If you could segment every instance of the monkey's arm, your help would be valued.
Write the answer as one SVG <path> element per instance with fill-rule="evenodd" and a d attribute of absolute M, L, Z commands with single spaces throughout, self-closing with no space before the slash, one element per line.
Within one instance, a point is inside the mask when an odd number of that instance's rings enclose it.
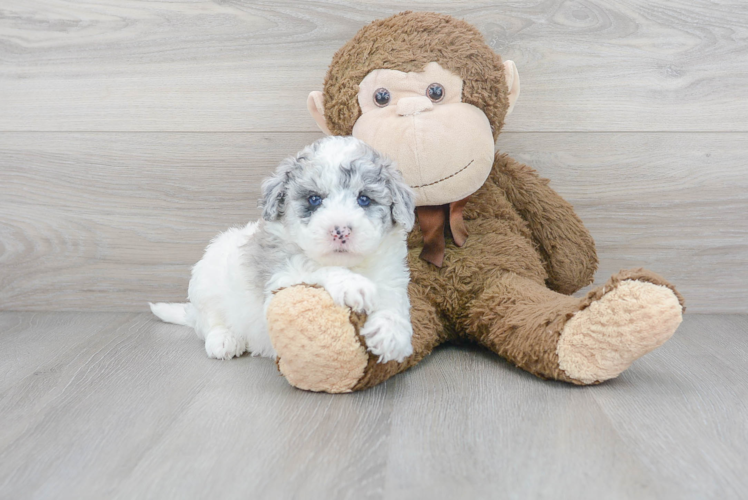
<path fill-rule="evenodd" d="M 551 289 L 566 294 L 571 294 L 592 282 L 598 262 L 594 242 L 590 234 L 574 211 L 572 206 L 549 186 L 549 180 L 542 178 L 530 167 L 518 162 L 504 154 L 497 153 L 490 178 L 505 192 L 509 200 L 528 224 L 541 255 L 548 275 L 547 284 Z"/>

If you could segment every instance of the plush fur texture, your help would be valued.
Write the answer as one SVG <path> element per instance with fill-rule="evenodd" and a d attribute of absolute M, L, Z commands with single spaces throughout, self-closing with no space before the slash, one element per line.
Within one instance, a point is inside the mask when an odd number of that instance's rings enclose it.
<path fill-rule="evenodd" d="M 268 316 L 272 342 L 278 352 L 277 363 L 280 371 L 287 374 L 288 382 L 300 389 L 335 393 L 350 392 L 363 376 L 370 357 L 358 335 L 364 320 L 348 308 L 334 303 L 329 294 L 319 288 L 297 286 L 280 291 L 270 305 Z M 331 331 L 337 331 L 342 324 L 344 330 L 338 335 L 325 335 Z M 299 314 L 285 315 L 284 311 L 295 311 Z M 371 356 L 375 363 L 379 362 L 376 356 Z"/>
<path fill-rule="evenodd" d="M 588 308 L 575 314 L 567 323 L 558 342 L 557 351 L 560 369 L 569 376 L 586 384 L 594 383 L 612 378 L 627 369 L 636 358 L 660 346 L 671 337 L 682 320 L 677 296 L 668 287 L 635 280 L 626 280 L 596 301 L 591 303 Z M 637 326 L 643 324 L 652 325 L 648 330 L 643 331 Z"/>
<path fill-rule="evenodd" d="M 604 285 L 579 298 L 568 296 L 592 282 L 597 265 L 594 241 L 574 211 L 534 170 L 502 154 L 495 155 L 490 175 L 481 188 L 471 196 L 462 214 L 469 237 L 462 248 L 448 235 L 441 269 L 419 258 L 424 242 L 418 226 L 408 236 L 408 260 L 411 272 L 410 292 L 413 354 L 401 362 L 379 363 L 371 354 L 360 378 L 353 382 L 361 364 L 360 351 L 349 349 L 350 358 L 341 359 L 339 354 L 305 356 L 310 343 L 323 345 L 356 341 L 356 316 L 347 318 L 332 307 L 304 308 L 306 302 L 320 304 L 319 291 L 300 286 L 280 291 L 272 301 L 294 306 L 290 309 L 272 305 L 268 312 L 275 342 L 292 343 L 298 324 L 308 325 L 302 334 L 307 347 L 291 349 L 280 358 L 279 369 L 296 386 L 326 391 L 359 390 L 371 387 L 418 363 L 442 342 L 453 340 L 477 342 L 520 367 L 540 377 L 580 384 L 598 383 L 619 375 L 631 362 L 667 340 L 677 328 L 684 310 L 683 299 L 672 285 L 654 273 L 641 269 L 619 272 Z M 507 89 L 500 58 L 486 45 L 476 28 L 448 16 L 430 13 L 404 13 L 366 26 L 334 56 L 325 82 L 324 101 L 327 129 L 338 134 L 349 134 L 360 114 L 357 100 L 358 84 L 373 70 L 381 68 L 415 72 L 434 61 L 463 78 L 463 100 L 483 110 L 490 121 L 496 139 L 507 110 Z M 356 366 L 355 370 L 343 370 L 340 378 L 328 368 L 336 363 Z M 303 364 L 287 357 L 304 358 Z"/>
<path fill-rule="evenodd" d="M 435 62 L 463 79 L 462 102 L 474 105 L 483 111 L 491 124 L 494 140 L 498 138 L 509 105 L 501 57 L 486 45 L 480 32 L 472 25 L 449 16 L 431 13 L 414 13 L 407 11 L 382 20 L 375 21 L 363 28 L 335 54 L 324 83 L 325 114 L 329 130 L 336 135 L 350 135 L 361 112 L 357 99 L 359 83 L 372 71 L 378 69 L 392 69 L 405 72 L 422 71 L 427 64 Z"/>
<path fill-rule="evenodd" d="M 391 162 L 354 137 L 332 137 L 322 139 L 281 163 L 274 175 L 263 184 L 263 220 L 222 233 L 209 245 L 202 260 L 195 265 L 190 283 L 188 304 L 151 304 L 152 312 L 165 321 L 191 326 L 204 341 L 209 357 L 228 359 L 248 351 L 255 355 L 274 357 L 277 353 L 268 336 L 264 310 L 276 290 L 302 283 L 324 287 L 332 303 L 369 315 L 359 331 L 369 351 L 382 361 L 402 360 L 412 353 L 405 238 L 414 221 L 414 195 Z"/>

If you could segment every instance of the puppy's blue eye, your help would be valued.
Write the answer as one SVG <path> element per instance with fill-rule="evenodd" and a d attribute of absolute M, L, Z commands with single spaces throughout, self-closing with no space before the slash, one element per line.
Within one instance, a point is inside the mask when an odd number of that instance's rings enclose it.
<path fill-rule="evenodd" d="M 308 197 L 308 203 L 312 206 L 319 206 L 322 202 L 322 198 L 318 195 L 312 195 Z"/>
<path fill-rule="evenodd" d="M 371 202 L 370 198 L 368 196 L 364 195 L 360 195 L 357 200 L 359 205 L 363 207 L 369 206 Z"/>

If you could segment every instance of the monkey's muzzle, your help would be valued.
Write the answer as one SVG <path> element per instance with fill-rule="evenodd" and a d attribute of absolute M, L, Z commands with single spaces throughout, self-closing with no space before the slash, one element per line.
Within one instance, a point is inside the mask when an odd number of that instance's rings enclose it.
<path fill-rule="evenodd" d="M 406 98 L 403 106 L 393 106 L 362 114 L 353 129 L 353 135 L 396 161 L 406 181 L 416 192 L 416 205 L 421 206 L 441 205 L 463 199 L 475 192 L 483 185 L 491 170 L 494 157 L 494 143 L 490 124 L 485 114 L 475 106 L 463 102 L 422 107 L 425 98 Z"/>

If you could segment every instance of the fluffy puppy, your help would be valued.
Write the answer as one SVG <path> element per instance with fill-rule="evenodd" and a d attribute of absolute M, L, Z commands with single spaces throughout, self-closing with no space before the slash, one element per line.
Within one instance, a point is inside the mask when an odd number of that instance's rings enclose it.
<path fill-rule="evenodd" d="M 401 361 L 412 353 L 409 308 L 406 236 L 414 224 L 414 195 L 393 163 L 362 142 L 352 137 L 327 137 L 317 141 L 281 163 L 272 177 L 263 183 L 262 220 L 221 233 L 208 246 L 202 259 L 194 266 L 188 292 L 189 302 L 184 304 L 150 303 L 152 312 L 164 321 L 192 327 L 204 342 L 208 357 L 228 359 L 248 351 L 255 355 L 276 357 L 268 335 L 265 310 L 275 290 L 302 283 L 324 287 L 336 303 L 367 314 L 368 318 L 361 331 L 369 350 L 383 362 L 391 360 Z"/>

